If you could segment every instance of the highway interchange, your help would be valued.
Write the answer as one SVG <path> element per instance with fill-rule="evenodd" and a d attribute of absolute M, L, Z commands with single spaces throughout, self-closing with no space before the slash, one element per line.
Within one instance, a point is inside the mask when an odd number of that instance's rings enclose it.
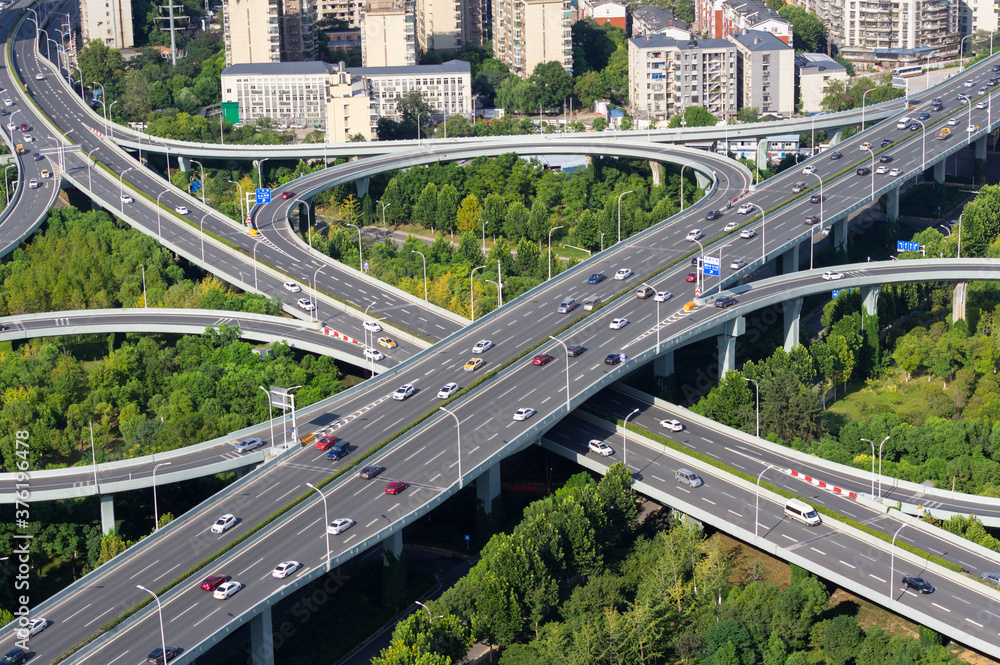
<path fill-rule="evenodd" d="M 705 205 L 533 290 L 492 317 L 448 338 L 402 367 L 391 377 L 370 381 L 335 404 L 333 415 L 311 417 L 307 432 L 341 419 L 337 434 L 357 447 L 346 459 L 329 463 L 318 450 L 303 448 L 243 486 L 239 497 L 185 517 L 170 538 L 190 545 L 163 558 L 156 547 L 146 548 L 106 574 L 155 588 L 256 523 L 330 473 L 438 404 L 434 395 L 446 380 L 467 385 L 471 378 L 461 370 L 476 339 L 491 338 L 498 346 L 484 354 L 486 370 L 516 356 L 525 345 L 547 338 L 575 316 L 556 313 L 556 304 L 566 296 L 608 298 L 626 286 L 632 290 L 665 264 L 680 263 L 650 281 L 654 288 L 675 293 L 659 329 L 664 340 L 728 312 L 705 306 L 683 317 L 676 311 L 691 295 L 692 286 L 683 280 L 689 266 L 682 259 L 694 246 L 682 239 L 692 227 L 705 228 L 708 239 L 721 235 L 722 226 L 737 217 L 733 209 L 714 222 L 704 222 L 704 211 L 743 190 L 726 182 Z M 327 492 L 333 516 L 352 517 L 358 525 L 335 539 L 337 553 L 454 491 L 459 465 L 467 472 L 505 444 L 513 448 L 539 437 L 543 420 L 558 413 L 565 402 L 566 358 L 555 343 L 537 350 L 554 354 L 558 360 L 543 367 L 531 366 L 527 357 L 465 397 L 451 404 L 463 427 L 461 458 L 456 459 L 454 421 L 444 414 L 400 440 L 377 459 L 388 469 L 378 480 L 365 482 L 350 476 Z M 214 601 L 199 590 L 185 588 L 165 601 L 165 620 L 171 627 L 168 641 L 188 649 L 219 629 L 227 617 L 239 614 L 282 584 L 269 578 L 269 570 L 281 560 L 298 557 L 313 572 L 325 558 L 321 503 L 313 499 L 251 546 L 239 547 L 227 572 L 249 586 L 228 601 Z M 560 338 L 589 348 L 571 363 L 570 384 L 574 404 L 594 393 L 610 375 L 602 356 L 628 348 L 631 357 L 654 345 L 655 303 L 626 296 L 592 315 Z M 145 597 L 134 585 L 102 584 L 97 579 L 45 611 L 56 624 L 31 642 L 44 662 L 82 639 L 96 628 Z M 723 271 L 732 258 L 760 259 L 764 249 L 776 250 L 803 233 L 802 219 L 817 207 L 802 198 L 768 217 L 766 229 L 747 241 L 730 237 L 729 253 L 723 250 Z M 155 615 L 149 612 L 81 662 L 109 663 L 137 661 L 156 644 L 159 636 Z M 963 631 L 996 645 L 995 630 L 965 620 L 974 615 L 959 605 L 971 596 L 938 581 L 937 611 L 922 603 L 920 609 L 948 621 L 955 619 Z M 826 210 L 842 209 L 857 202 L 859 177 L 849 173 L 824 186 Z M 811 180 L 794 171 L 773 179 L 748 199 L 766 209 L 788 198 L 792 182 Z M 812 160 L 823 176 L 852 163 L 860 138 L 837 147 L 845 157 L 834 163 L 822 155 Z M 920 164 L 920 140 L 911 140 L 891 149 L 897 163 L 911 173 Z M 241 522 L 222 536 L 208 536 L 207 528 L 223 512 L 234 512 Z M 594 286 L 586 284 L 587 274 L 600 271 L 610 275 L 623 266 L 636 273 L 623 284 L 611 279 Z M 405 381 L 417 385 L 418 393 L 402 403 L 389 399 L 389 393 Z M 384 480 L 405 479 L 413 485 L 398 496 L 383 494 Z M 514 409 L 524 406 L 536 408 L 540 413 L 523 424 L 510 419 Z M 984 610 L 995 609 L 995 598 L 984 587 L 973 606 Z M 628 316 L 631 325 L 613 332 L 606 325 L 612 316 Z M 773 536 L 801 540 L 804 534 L 785 524 Z M 953 113 L 955 90 L 939 93 Z M 744 509 L 748 499 L 735 492 L 735 507 Z M 712 478 L 706 487 L 725 486 L 725 479 Z M 987 111 L 972 111 L 983 127 Z M 771 505 L 771 527 L 781 512 Z M 881 133 L 897 139 L 902 134 L 889 129 Z M 928 540 L 918 546 L 942 548 Z M 988 561 L 971 561 L 979 567 L 988 567 Z M 819 279 L 814 272 L 801 279 Z"/>

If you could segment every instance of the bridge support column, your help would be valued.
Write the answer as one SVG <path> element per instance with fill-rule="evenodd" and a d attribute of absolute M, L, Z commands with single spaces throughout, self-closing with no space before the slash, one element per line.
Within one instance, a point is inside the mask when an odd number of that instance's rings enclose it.
<path fill-rule="evenodd" d="M 945 180 L 945 170 L 946 160 L 941 160 L 933 165 L 933 177 L 934 181 L 938 184 L 943 184 Z"/>
<path fill-rule="evenodd" d="M 781 255 L 778 267 L 779 274 L 783 275 L 787 275 L 798 271 L 799 267 L 799 246 L 795 245 Z"/>
<path fill-rule="evenodd" d="M 900 190 L 898 186 L 886 192 L 886 214 L 888 219 L 895 220 L 899 220 L 899 196 Z"/>
<path fill-rule="evenodd" d="M 355 180 L 356 189 L 358 199 L 362 199 L 368 193 L 369 187 L 369 178 L 368 176 Z"/>
<path fill-rule="evenodd" d="M 846 217 L 832 223 L 834 248 L 836 250 L 847 252 L 847 236 L 848 220 Z"/>
<path fill-rule="evenodd" d="M 191 168 L 191 162 L 190 158 L 178 155 L 178 168 L 182 171 L 189 171 Z"/>
<path fill-rule="evenodd" d="M 662 182 L 662 175 L 663 167 L 661 163 L 654 161 L 650 160 L 649 164 L 652 174 L 652 178 L 653 186 L 656 187 L 660 186 Z"/>
<path fill-rule="evenodd" d="M 657 377 L 666 377 L 671 375 L 675 372 L 674 361 L 674 351 L 670 351 L 657 356 L 654 360 L 654 375 Z"/>
<path fill-rule="evenodd" d="M 401 560 L 403 550 L 402 539 L 402 535 L 401 531 L 397 531 L 382 541 L 383 553 L 383 561 L 385 566 L 391 566 L 394 560 Z"/>
<path fill-rule="evenodd" d="M 107 534 L 114 530 L 115 526 L 114 506 L 113 499 L 113 494 L 100 495 L 100 502 L 102 529 L 103 533 Z"/>
<path fill-rule="evenodd" d="M 762 139 L 758 139 L 758 143 L 755 157 L 756 163 L 762 170 L 768 166 L 767 158 L 767 151 L 769 143 L 768 143 L 767 139 L 760 138 Z"/>
<path fill-rule="evenodd" d="M 968 282 L 960 282 L 955 284 L 953 294 L 953 323 L 966 318 L 966 298 L 968 287 Z"/>
<path fill-rule="evenodd" d="M 831 134 L 829 134 L 829 145 L 832 149 L 832 147 L 838 144 L 842 141 L 842 129 L 837 129 Z M 813 148 L 815 149 L 815 145 Z"/>
<path fill-rule="evenodd" d="M 696 182 L 699 188 L 703 190 L 707 190 L 710 185 L 712 181 L 708 176 L 704 174 L 699 171 L 695 171 Z"/>
<path fill-rule="evenodd" d="M 718 350 L 718 358 L 719 378 L 723 377 L 727 371 L 736 369 L 736 365 L 735 346 L 737 337 L 745 333 L 746 322 L 744 316 L 721 325 L 722 332 L 717 336 Z"/>
<path fill-rule="evenodd" d="M 868 287 L 862 287 L 863 305 L 865 315 L 869 316 L 873 316 L 877 315 L 877 307 L 880 290 L 880 286 L 872 286 Z"/>
<path fill-rule="evenodd" d="M 978 139 L 976 139 L 974 143 L 975 147 L 975 159 L 980 160 L 986 160 L 987 140 L 987 136 L 983 136 Z"/>
<path fill-rule="evenodd" d="M 501 488 L 500 466 L 498 462 L 482 473 L 476 480 L 477 499 L 476 504 L 476 529 L 479 536 L 485 538 L 495 531 L 498 526 L 502 524 L 503 516 Z"/>
<path fill-rule="evenodd" d="M 250 620 L 251 648 L 251 659 L 252 665 L 274 665 L 273 638 L 273 629 L 270 605 L 266 605 L 261 612 Z"/>
<path fill-rule="evenodd" d="M 784 324 L 784 348 L 787 353 L 800 343 L 800 317 L 803 300 L 801 297 L 790 301 L 783 301 L 782 305 Z"/>

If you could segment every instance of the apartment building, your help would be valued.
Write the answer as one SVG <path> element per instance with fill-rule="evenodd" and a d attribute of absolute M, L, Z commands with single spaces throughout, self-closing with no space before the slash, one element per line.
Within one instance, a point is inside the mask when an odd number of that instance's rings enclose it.
<path fill-rule="evenodd" d="M 415 3 L 411 0 L 371 0 L 366 3 L 364 13 L 361 20 L 362 44 L 362 61 L 364 67 L 382 67 L 415 66 L 417 62 L 416 27 Z"/>
<path fill-rule="evenodd" d="M 353 75 L 339 67 L 333 67 L 330 72 L 328 80 L 326 108 L 326 119 L 327 141 L 332 142 L 348 142 L 352 136 L 361 135 L 368 141 L 376 140 L 377 115 L 371 98 L 370 82 L 362 76 Z"/>
<path fill-rule="evenodd" d="M 227 65 L 254 63 L 309 61 L 315 56 L 315 0 L 226 0 L 224 11 L 224 33 L 226 60 Z"/>
<path fill-rule="evenodd" d="M 688 40 L 692 37 L 685 21 L 678 19 L 672 11 L 649 5 L 639 5 L 632 12 L 632 36 L 650 35 L 657 34 L 667 37 L 680 40 Z"/>
<path fill-rule="evenodd" d="M 280 124 L 324 125 L 326 120 L 325 106 L 332 65 L 317 61 L 300 62 L 246 63 L 227 66 L 221 74 L 222 103 L 235 102 L 239 103 L 240 121 L 244 123 L 252 123 L 263 117 L 269 118 Z"/>
<path fill-rule="evenodd" d="M 464 14 L 461 0 L 415 0 L 416 20 L 416 32 L 417 44 L 421 52 L 451 52 L 462 48 L 464 44 Z"/>
<path fill-rule="evenodd" d="M 793 26 L 770 8 L 761 0 L 696 0 L 694 30 L 707 34 L 710 38 L 723 39 L 730 35 L 752 30 L 769 32 L 788 45 L 793 45 Z"/>
<path fill-rule="evenodd" d="M 317 21 L 327 18 L 332 18 L 346 22 L 348 28 L 355 29 L 360 27 L 364 4 L 363 0 L 317 0 L 316 9 Z"/>
<path fill-rule="evenodd" d="M 807 113 L 817 113 L 822 111 L 822 101 L 826 94 L 827 87 L 835 80 L 839 80 L 847 84 L 849 79 L 846 69 L 843 65 L 824 54 L 806 53 L 800 53 L 795 55 L 796 85 L 802 112 Z"/>
<path fill-rule="evenodd" d="M 677 40 L 658 35 L 647 35 L 629 39 L 629 103 L 636 118 L 663 120 L 683 112 L 688 106 L 701 106 L 721 120 L 726 120 L 735 116 L 737 109 L 737 50 L 734 44 L 724 39 Z"/>
<path fill-rule="evenodd" d="M 959 5 L 959 32 L 963 35 L 967 35 L 979 30 L 983 30 L 987 32 L 995 32 L 1000 30 L 1000 4 L 993 0 L 963 0 Z"/>
<path fill-rule="evenodd" d="M 567 0 L 493 0 L 493 36 L 494 56 L 506 64 L 513 73 L 524 79 L 532 74 L 537 64 L 552 61 L 558 62 L 572 75 L 573 59 L 571 27 L 571 3 Z"/>
<path fill-rule="evenodd" d="M 412 90 L 419 91 L 427 104 L 434 110 L 436 120 L 442 120 L 445 116 L 462 115 L 469 117 L 473 110 L 473 99 L 471 89 L 471 67 L 468 61 L 452 60 L 439 65 L 421 65 L 405 67 L 366 67 L 350 69 L 352 77 L 360 77 L 366 80 L 375 113 L 379 116 L 400 120 L 401 116 L 397 109 L 397 99 Z"/>
<path fill-rule="evenodd" d="M 85 44 L 93 40 L 98 40 L 115 49 L 130 48 L 134 46 L 131 2 L 127 0 L 80 0 L 81 29 L 83 34 L 83 40 Z"/>
<path fill-rule="evenodd" d="M 579 14 L 581 19 L 590 18 L 601 24 L 609 23 L 624 30 L 628 35 L 628 7 L 622 0 L 579 0 Z"/>
<path fill-rule="evenodd" d="M 795 112 L 795 97 L 794 92 L 795 66 L 794 49 L 771 33 L 754 30 L 728 38 L 737 48 L 737 99 L 740 108 L 756 107 L 761 113 L 790 118 Z"/>

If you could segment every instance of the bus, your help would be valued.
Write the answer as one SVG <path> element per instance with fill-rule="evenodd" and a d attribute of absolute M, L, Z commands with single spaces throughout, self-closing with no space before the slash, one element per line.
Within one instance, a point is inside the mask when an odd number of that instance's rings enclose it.
<path fill-rule="evenodd" d="M 923 74 L 923 65 L 912 65 L 893 69 L 892 74 L 899 77 L 906 78 L 917 76 Z"/>

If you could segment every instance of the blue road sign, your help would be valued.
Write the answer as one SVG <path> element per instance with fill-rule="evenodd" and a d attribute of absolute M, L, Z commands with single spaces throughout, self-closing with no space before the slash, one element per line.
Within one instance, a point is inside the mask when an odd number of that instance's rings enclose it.
<path fill-rule="evenodd" d="M 902 241 L 897 241 L 897 251 L 920 251 L 920 242 Z"/>
<path fill-rule="evenodd" d="M 838 295 L 840 291 L 841 290 L 833 290 L 832 293 L 832 298 L 835 299 Z"/>
<path fill-rule="evenodd" d="M 364 261 L 363 265 L 363 269 L 364 271 L 368 271 L 369 269 L 369 263 L 368 261 Z"/>
<path fill-rule="evenodd" d="M 704 257 L 703 274 L 707 276 L 720 276 L 720 261 L 718 257 L 706 256 Z"/>
<path fill-rule="evenodd" d="M 265 204 L 271 202 L 271 188 L 255 188 L 256 202 L 258 204 Z"/>
<path fill-rule="evenodd" d="M 192 181 L 190 184 L 190 191 L 195 192 L 200 191 L 202 187 L 201 182 L 196 180 L 197 181 Z"/>

